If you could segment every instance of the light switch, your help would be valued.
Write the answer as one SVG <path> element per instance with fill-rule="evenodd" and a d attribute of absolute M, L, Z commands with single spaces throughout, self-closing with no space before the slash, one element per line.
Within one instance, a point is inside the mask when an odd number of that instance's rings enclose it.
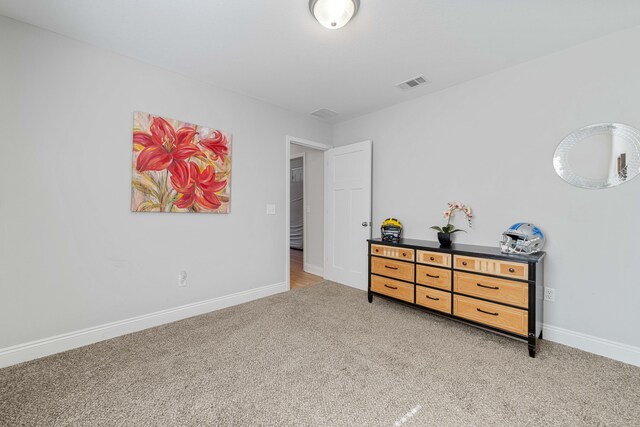
<path fill-rule="evenodd" d="M 276 205 L 274 204 L 267 204 L 266 207 L 266 214 L 269 215 L 275 215 L 276 213 Z"/>
<path fill-rule="evenodd" d="M 306 213 L 311 213 L 311 208 L 308 204 L 306 208 Z"/>

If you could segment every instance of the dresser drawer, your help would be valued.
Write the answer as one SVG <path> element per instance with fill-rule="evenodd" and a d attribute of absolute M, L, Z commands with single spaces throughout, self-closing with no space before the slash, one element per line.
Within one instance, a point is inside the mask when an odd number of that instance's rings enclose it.
<path fill-rule="evenodd" d="M 417 262 L 425 264 L 429 264 L 434 265 L 445 267 L 451 267 L 451 254 L 445 253 L 427 251 L 417 250 Z"/>
<path fill-rule="evenodd" d="M 498 302 L 514 305 L 525 308 L 528 308 L 528 283 L 518 282 L 456 271 L 454 274 L 454 290 L 455 292 L 492 300 Z"/>
<path fill-rule="evenodd" d="M 431 286 L 446 290 L 451 290 L 451 270 L 424 265 L 416 265 L 416 283 L 424 285 Z"/>
<path fill-rule="evenodd" d="M 382 245 L 371 244 L 371 254 L 380 256 L 385 257 L 405 260 L 409 261 L 413 261 L 415 253 L 413 249 L 402 248 Z"/>
<path fill-rule="evenodd" d="M 382 258 L 376 257 L 371 257 L 371 272 L 377 274 L 412 282 L 414 281 L 414 264 L 412 263 L 405 262 Z"/>
<path fill-rule="evenodd" d="M 500 329 L 521 335 L 527 335 L 527 326 L 528 318 L 527 311 L 475 299 L 458 295 L 454 295 L 454 315 Z"/>
<path fill-rule="evenodd" d="M 451 293 L 436 290 L 420 286 L 416 286 L 416 304 L 436 310 L 450 314 L 451 312 Z"/>
<path fill-rule="evenodd" d="M 528 265 L 525 263 L 521 263 L 483 258 L 455 255 L 454 258 L 454 269 L 472 271 L 526 280 L 528 279 Z"/>
<path fill-rule="evenodd" d="M 414 285 L 374 275 L 371 275 L 371 291 L 412 303 L 414 302 Z"/>

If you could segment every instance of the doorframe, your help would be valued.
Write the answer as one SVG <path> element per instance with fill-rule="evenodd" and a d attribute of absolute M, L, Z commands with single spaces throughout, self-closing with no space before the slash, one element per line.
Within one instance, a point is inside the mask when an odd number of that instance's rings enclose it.
<path fill-rule="evenodd" d="M 285 162 L 286 168 L 285 179 L 285 275 L 286 289 L 290 290 L 290 203 L 290 182 L 291 170 L 290 166 L 291 154 L 290 145 L 293 144 L 316 149 L 322 151 L 326 151 L 335 147 L 325 144 L 305 139 L 287 135 L 285 139 Z M 306 227 L 304 227 L 303 244 L 303 249 L 306 248 Z M 304 171 L 305 175 L 304 180 L 303 194 L 306 193 L 306 164 Z M 306 206 L 303 205 L 303 225 L 306 218 Z M 303 256 L 306 263 L 306 250 Z"/>

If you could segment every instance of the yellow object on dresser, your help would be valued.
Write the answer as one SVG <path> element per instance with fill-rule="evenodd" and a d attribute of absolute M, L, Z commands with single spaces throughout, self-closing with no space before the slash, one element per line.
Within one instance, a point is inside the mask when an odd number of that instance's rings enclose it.
<path fill-rule="evenodd" d="M 535 357 L 537 342 L 542 333 L 542 301 L 544 252 L 528 255 L 502 254 L 498 248 L 456 244 L 442 249 L 437 242 L 403 239 L 398 242 L 384 242 L 379 239 L 370 239 L 369 244 L 369 279 L 368 298 L 371 303 L 374 295 L 398 301 L 469 324 L 522 341 L 527 342 L 530 356 Z"/>

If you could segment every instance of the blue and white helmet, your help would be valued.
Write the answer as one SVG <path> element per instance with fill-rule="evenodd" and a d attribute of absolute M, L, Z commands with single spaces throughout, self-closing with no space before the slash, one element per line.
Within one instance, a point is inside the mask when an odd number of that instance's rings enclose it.
<path fill-rule="evenodd" d="M 501 252 L 506 253 L 528 254 L 532 254 L 541 250 L 544 245 L 545 241 L 544 235 L 538 227 L 533 224 L 527 223 L 516 223 L 503 233 L 501 243 L 500 241 Z"/>

